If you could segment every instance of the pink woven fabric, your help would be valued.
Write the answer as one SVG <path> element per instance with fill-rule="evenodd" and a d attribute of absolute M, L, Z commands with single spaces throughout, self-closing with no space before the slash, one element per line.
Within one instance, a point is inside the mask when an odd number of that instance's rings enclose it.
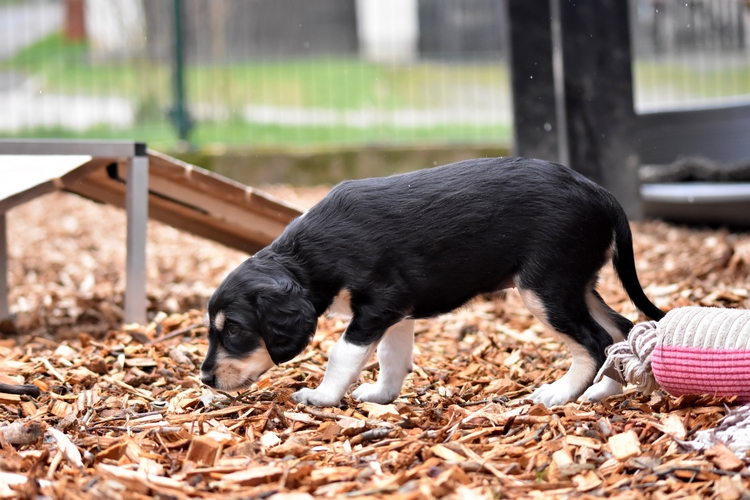
<path fill-rule="evenodd" d="M 677 396 L 688 394 L 712 394 L 720 396 L 730 396 L 737 395 L 740 402 L 750 402 L 750 350 L 722 349 L 707 349 L 692 347 L 681 347 L 657 345 L 651 359 L 652 368 L 656 381 L 669 393 Z"/>

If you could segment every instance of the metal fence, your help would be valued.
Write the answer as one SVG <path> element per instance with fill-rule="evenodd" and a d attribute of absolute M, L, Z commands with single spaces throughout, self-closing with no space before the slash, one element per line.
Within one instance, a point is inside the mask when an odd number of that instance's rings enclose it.
<path fill-rule="evenodd" d="M 167 150 L 178 145 L 180 127 L 193 145 L 264 146 L 286 147 L 381 143 L 509 143 L 512 132 L 510 94 L 506 57 L 504 1 L 491 0 L 181 0 L 0 0 L 0 135 L 8 137 L 72 137 L 137 139 Z M 750 95 L 749 6 L 745 0 L 631 0 L 636 104 L 639 110 L 691 105 L 713 99 L 741 99 Z M 175 83 L 176 54 L 182 54 L 182 87 Z"/>
<path fill-rule="evenodd" d="M 704 105 L 750 100 L 750 3 L 745 0 L 631 0 L 632 19 L 631 28 L 635 60 L 634 68 L 636 107 L 639 111 L 687 108 Z"/>

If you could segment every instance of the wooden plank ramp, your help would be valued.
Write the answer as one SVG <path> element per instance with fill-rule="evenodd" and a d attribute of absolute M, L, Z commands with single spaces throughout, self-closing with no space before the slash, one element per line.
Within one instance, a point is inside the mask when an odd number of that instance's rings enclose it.
<path fill-rule="evenodd" d="M 302 214 L 301 209 L 261 191 L 158 152 L 149 149 L 149 181 L 148 214 L 150 218 L 251 254 L 270 244 L 291 221 Z M 127 158 L 95 157 L 75 168 L 67 170 L 61 175 L 0 201 L 0 211 L 5 211 L 14 206 L 57 189 L 74 193 L 97 202 L 125 208 L 125 184 L 127 180 Z"/>

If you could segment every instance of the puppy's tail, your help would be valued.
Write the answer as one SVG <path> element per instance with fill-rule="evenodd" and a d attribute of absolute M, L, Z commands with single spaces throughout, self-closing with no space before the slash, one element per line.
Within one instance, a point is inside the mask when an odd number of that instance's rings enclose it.
<path fill-rule="evenodd" d="M 613 260 L 613 266 L 626 292 L 637 308 L 650 318 L 657 321 L 666 315 L 665 313 L 652 303 L 645 294 L 637 277 L 634 258 L 632 236 L 626 215 L 620 206 L 616 204 L 618 215 L 615 224 L 615 240 Z"/>

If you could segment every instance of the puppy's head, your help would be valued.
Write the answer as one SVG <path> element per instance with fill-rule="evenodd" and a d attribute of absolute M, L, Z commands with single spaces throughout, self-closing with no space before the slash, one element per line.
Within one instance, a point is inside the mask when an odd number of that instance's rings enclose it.
<path fill-rule="evenodd" d="M 209 344 L 207 355 L 201 366 L 201 380 L 207 385 L 224 390 L 239 390 L 252 384 L 266 371 L 275 365 L 290 360 L 304 350 L 314 334 L 317 323 L 317 316 L 306 292 L 288 271 L 278 263 L 263 261 L 253 256 L 228 275 L 209 300 L 206 316 Z"/>

